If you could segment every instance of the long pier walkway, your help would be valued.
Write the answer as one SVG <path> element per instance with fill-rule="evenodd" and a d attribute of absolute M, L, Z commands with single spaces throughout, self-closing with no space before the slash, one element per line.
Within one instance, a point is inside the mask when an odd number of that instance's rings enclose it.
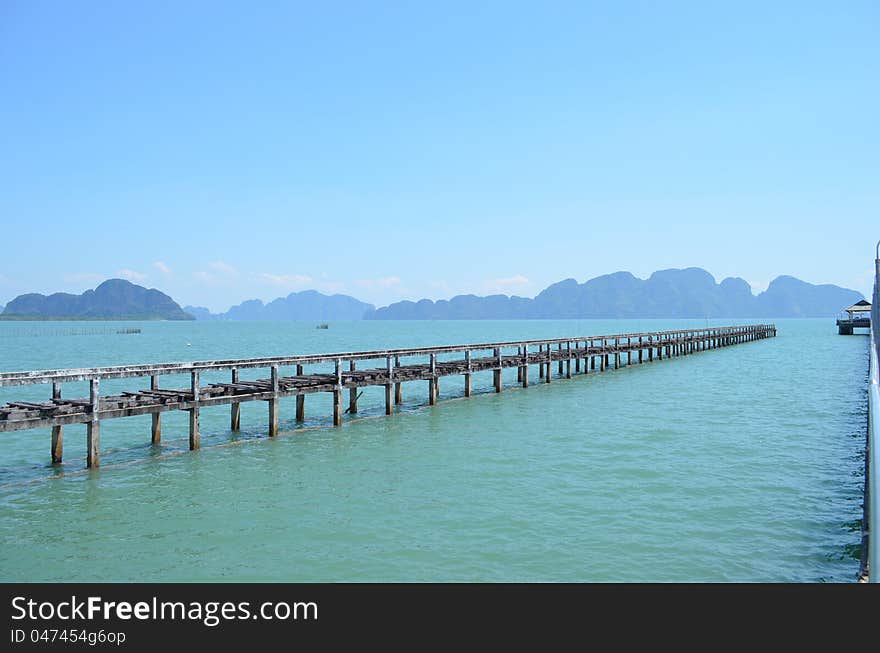
<path fill-rule="evenodd" d="M 199 410 L 220 405 L 231 405 L 231 429 L 240 428 L 240 403 L 259 400 L 268 402 L 268 436 L 278 435 L 280 398 L 296 395 L 296 419 L 304 419 L 305 395 L 324 391 L 333 394 L 333 424 L 339 427 L 342 423 L 344 389 L 350 391 L 347 412 L 357 413 L 358 389 L 365 386 L 385 386 L 385 414 L 392 415 L 393 405 L 401 403 L 401 383 L 427 380 L 427 403 L 434 406 L 439 396 L 439 379 L 444 376 L 464 375 L 466 396 L 470 396 L 472 374 L 492 371 L 496 393 L 503 390 L 502 369 L 517 368 L 517 382 L 528 388 L 531 365 L 538 365 L 538 378 L 547 384 L 553 380 L 553 363 L 557 365 L 557 377 L 571 378 L 573 372 L 587 374 L 597 370 L 618 369 L 624 356 L 628 365 L 684 355 L 776 336 L 776 325 L 761 324 L 645 333 L 632 333 L 540 340 L 262 358 L 0 373 L 0 387 L 52 383 L 52 399 L 42 402 L 13 401 L 0 407 L 0 432 L 52 427 L 51 462 L 61 463 L 63 455 L 63 426 L 83 422 L 87 428 L 87 468 L 100 465 L 100 425 L 105 419 L 152 414 L 151 442 L 158 445 L 161 440 L 161 414 L 169 410 L 189 411 L 189 448 L 199 449 Z M 149 388 L 115 395 L 100 395 L 101 380 L 149 376 Z M 89 397 L 65 398 L 62 394 L 62 383 L 89 381 Z M 159 382 L 162 375 L 190 375 L 189 388 L 163 388 Z M 231 371 L 230 382 L 200 385 L 200 373 Z M 263 368 L 269 371 L 268 379 L 240 381 L 240 369 Z M 332 364 L 333 373 L 305 373 L 306 365 Z M 282 376 L 282 368 L 295 368 L 295 375 Z M 437 360 L 441 356 L 454 356 L 452 360 Z"/>

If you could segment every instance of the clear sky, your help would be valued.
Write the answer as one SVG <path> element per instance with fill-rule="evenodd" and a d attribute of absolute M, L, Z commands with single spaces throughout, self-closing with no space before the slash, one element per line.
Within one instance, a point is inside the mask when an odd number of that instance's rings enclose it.
<path fill-rule="evenodd" d="M 176 300 L 223 310 L 245 298 L 269 299 L 305 288 L 347 293 L 380 306 L 399 299 L 497 292 L 532 296 L 551 282 L 628 270 L 643 278 L 658 268 L 701 266 L 720 279 L 740 275 L 760 291 L 779 273 L 870 292 L 872 259 L 880 231 L 880 10 L 879 2 L 394 2 L 78 2 L 0 1 L 0 304 L 23 292 L 82 291 L 118 275 L 171 294 Z"/>

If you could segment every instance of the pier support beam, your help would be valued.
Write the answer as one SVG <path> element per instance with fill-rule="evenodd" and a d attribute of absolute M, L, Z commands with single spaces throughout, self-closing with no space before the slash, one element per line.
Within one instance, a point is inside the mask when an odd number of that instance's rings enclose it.
<path fill-rule="evenodd" d="M 497 367 L 494 371 L 494 386 L 496 394 L 502 392 L 502 367 L 501 349 L 497 347 L 494 351 L 495 363 Z"/>
<path fill-rule="evenodd" d="M 276 364 L 271 367 L 271 380 L 273 396 L 268 402 L 269 406 L 269 424 L 268 433 L 269 437 L 277 437 L 279 424 L 279 369 Z"/>
<path fill-rule="evenodd" d="M 523 355 L 522 378 L 522 387 L 526 389 L 529 385 L 529 378 L 528 355 L 528 345 L 523 345 L 522 350 Z"/>
<path fill-rule="evenodd" d="M 234 402 L 231 404 L 230 425 L 231 431 L 236 431 L 240 430 L 240 410 L 241 406 L 239 402 Z M 236 368 L 232 368 L 231 375 L 232 383 L 239 383 L 239 370 Z"/>
<path fill-rule="evenodd" d="M 575 373 L 581 373 L 581 360 L 579 348 L 579 342 L 575 342 Z"/>
<path fill-rule="evenodd" d="M 543 379 L 544 377 L 544 364 L 543 362 L 539 362 L 539 379 Z M 539 357 L 541 357 L 543 353 L 543 345 L 539 345 L 539 349 L 538 351 Z"/>
<path fill-rule="evenodd" d="M 194 370 L 191 374 L 191 389 L 193 397 L 194 406 L 189 409 L 189 446 L 190 450 L 196 450 L 200 448 L 199 410 L 200 393 L 199 386 L 199 372 Z"/>
<path fill-rule="evenodd" d="M 52 464 L 61 464 L 63 457 L 63 426 L 52 426 L 51 445 L 51 456 Z M 53 382 L 52 387 L 52 399 L 61 399 L 61 384 L 58 382 Z"/>
<path fill-rule="evenodd" d="M 567 351 L 566 368 L 565 374 L 567 379 L 572 379 L 572 358 L 571 343 L 568 341 L 566 351 Z"/>
<path fill-rule="evenodd" d="M 564 363 L 562 351 L 563 351 L 562 343 L 559 343 L 557 348 L 559 357 L 558 366 L 558 374 L 561 378 L 564 373 Z"/>
<path fill-rule="evenodd" d="M 304 409 L 305 395 L 303 394 L 298 394 L 296 397 L 296 410 L 295 419 L 298 421 L 303 421 L 305 417 Z M 303 376 L 303 365 L 296 365 L 296 376 Z"/>
<path fill-rule="evenodd" d="M 87 457 L 86 464 L 87 468 L 95 468 L 100 466 L 100 422 L 98 418 L 98 414 L 100 409 L 99 398 L 99 379 L 90 379 L 90 420 L 87 424 Z"/>
<path fill-rule="evenodd" d="M 471 351 L 466 349 L 465 354 L 465 360 L 467 368 L 467 372 L 464 376 L 464 397 L 470 397 L 472 393 L 472 378 L 471 355 Z"/>

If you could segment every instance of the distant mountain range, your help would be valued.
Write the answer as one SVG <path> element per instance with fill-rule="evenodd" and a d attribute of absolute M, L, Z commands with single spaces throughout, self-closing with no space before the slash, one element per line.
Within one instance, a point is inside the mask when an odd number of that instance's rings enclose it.
<path fill-rule="evenodd" d="M 741 278 L 726 278 L 718 285 L 711 273 L 699 268 L 660 270 L 643 281 L 627 271 L 600 276 L 580 284 L 572 278 L 551 285 L 532 299 L 501 295 L 482 297 L 471 295 L 456 296 L 449 300 L 401 301 L 367 314 L 364 318 L 397 320 L 414 319 L 495 319 L 624 318 L 829 317 L 862 298 L 859 292 L 830 285 L 813 285 L 788 276 L 777 277 L 764 293 L 754 296 L 748 283 Z"/>
<path fill-rule="evenodd" d="M 184 310 L 201 320 L 224 320 L 237 321 L 260 320 L 358 320 L 363 319 L 364 315 L 375 310 L 374 305 L 365 303 L 346 295 L 336 294 L 329 296 L 312 290 L 291 293 L 286 297 L 278 298 L 266 304 L 258 299 L 248 300 L 232 307 L 224 313 L 214 315 L 205 307 L 187 306 Z"/>
<path fill-rule="evenodd" d="M 595 277 L 581 284 L 571 278 L 551 285 L 534 298 L 500 295 L 485 296 L 461 295 L 448 300 L 401 301 L 380 309 L 346 295 L 326 295 L 313 290 L 292 293 L 264 304 L 259 298 L 245 301 L 220 314 L 213 314 L 205 307 L 187 306 L 183 309 L 170 297 L 155 289 L 148 289 L 120 279 L 112 279 L 80 295 L 58 293 L 47 296 L 36 294 L 22 295 L 9 302 L 0 314 L 0 319 L 69 319 L 265 320 L 362 320 L 519 319 L 603 318 L 707 318 L 830 317 L 864 297 L 859 292 L 832 285 L 813 285 L 789 276 L 781 276 L 772 281 L 767 290 L 755 296 L 747 282 L 739 278 L 726 278 L 719 285 L 711 274 L 700 268 L 660 270 L 643 281 L 626 271 Z"/>
<path fill-rule="evenodd" d="M 172 298 L 155 289 L 148 289 L 121 279 L 111 279 L 102 283 L 93 290 L 87 290 L 82 294 L 56 293 L 47 296 L 35 293 L 20 295 L 7 304 L 0 315 L 2 320 L 71 320 L 194 320 Z"/>

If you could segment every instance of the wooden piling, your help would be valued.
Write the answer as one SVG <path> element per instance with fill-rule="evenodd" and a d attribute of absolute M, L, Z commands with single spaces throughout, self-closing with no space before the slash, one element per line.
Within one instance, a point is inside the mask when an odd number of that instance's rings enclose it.
<path fill-rule="evenodd" d="M 52 464 L 58 464 L 62 463 L 63 455 L 63 426 L 52 426 L 51 445 L 51 456 Z M 61 399 L 61 384 L 57 382 L 53 382 L 52 387 L 52 399 Z"/>
<path fill-rule="evenodd" d="M 502 367 L 501 348 L 494 348 L 494 357 L 496 362 L 497 368 L 494 372 L 494 387 L 496 393 L 502 393 Z"/>
<path fill-rule="evenodd" d="M 523 372 L 522 377 L 522 387 L 526 389 L 529 385 L 529 378 L 528 355 L 528 345 L 524 344 L 522 347 L 523 355 L 523 363 L 522 368 Z"/>
<path fill-rule="evenodd" d="M 395 404 L 400 405 L 402 402 L 402 383 L 398 382 L 395 385 Z M 395 368 L 400 368 L 400 357 L 395 355 Z"/>
<path fill-rule="evenodd" d="M 472 392 L 472 370 L 471 351 L 466 349 L 465 353 L 466 373 L 464 376 L 464 393 L 465 397 L 470 397 Z"/>
<path fill-rule="evenodd" d="M 579 342 L 575 342 L 575 372 L 576 374 L 581 372 L 581 360 L 579 348 Z"/>
<path fill-rule="evenodd" d="M 543 362 L 539 362 L 539 379 L 543 379 L 544 377 L 544 364 Z M 543 345 L 539 345 L 539 349 L 538 351 L 539 357 L 543 357 Z"/>
<path fill-rule="evenodd" d="M 563 349 L 561 341 L 557 346 L 559 359 L 558 364 L 558 374 L 561 378 L 564 373 L 564 361 L 562 353 Z"/>

